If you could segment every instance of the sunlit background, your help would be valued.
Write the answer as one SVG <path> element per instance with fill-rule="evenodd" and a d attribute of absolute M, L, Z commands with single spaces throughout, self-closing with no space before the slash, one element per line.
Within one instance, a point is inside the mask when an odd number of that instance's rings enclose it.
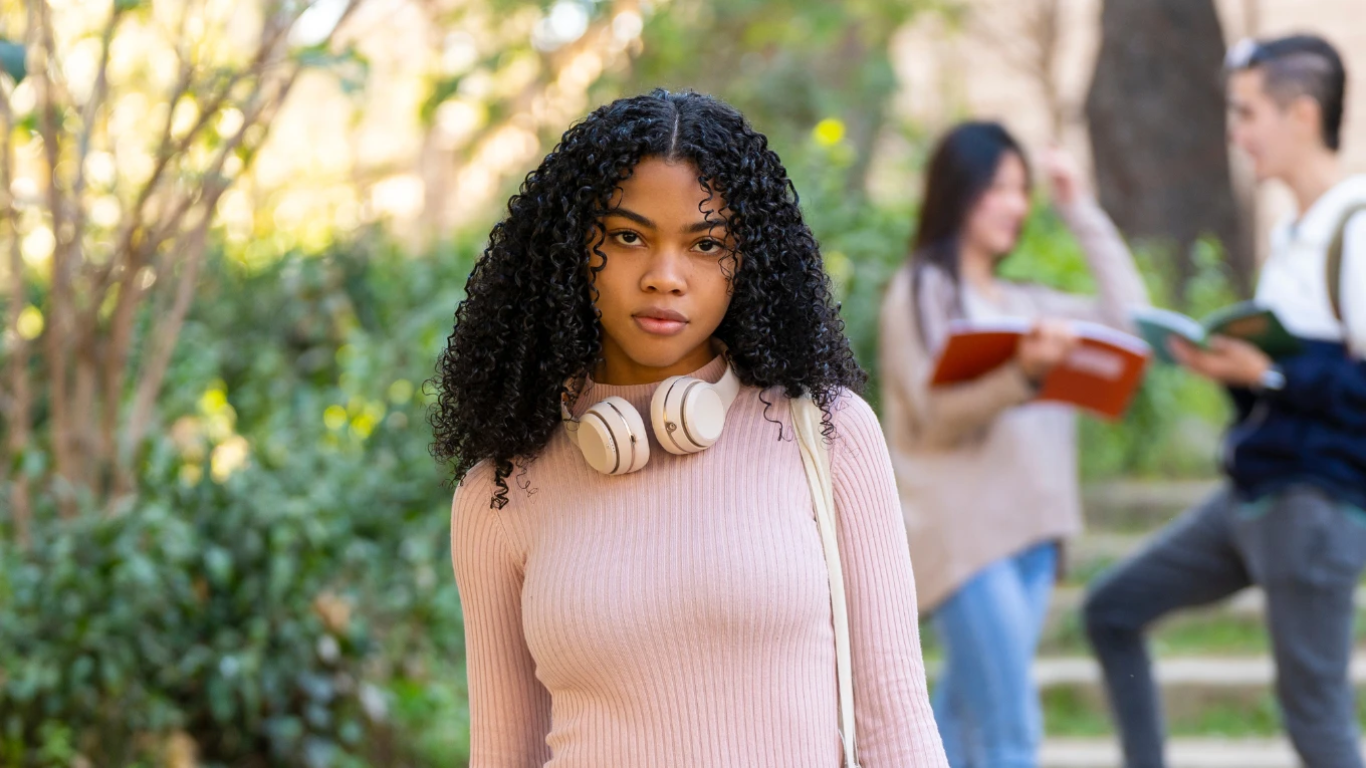
<path fill-rule="evenodd" d="M 1240 159 L 1226 151 L 1219 70 L 1226 45 L 1244 36 L 1313 30 L 1339 44 L 1353 73 L 1366 73 L 1366 26 L 1356 0 L 321 0 L 7 0 L 0 3 L 0 316 L 0 766 L 462 766 L 468 733 L 460 617 L 445 541 L 450 488 L 427 452 L 428 379 L 471 265 L 507 198 L 568 125 L 601 103 L 658 86 L 713 92 L 744 111 L 784 158 L 823 249 L 861 362 L 874 370 L 876 304 L 912 233 L 923 160 L 937 132 L 965 117 L 1000 118 L 1034 150 L 1056 143 L 1077 154 L 1107 208 L 1133 242 L 1158 302 L 1199 314 L 1247 293 L 1269 224 L 1289 209 L 1284 190 L 1255 191 Z M 1050 749 L 1110 734 L 1094 675 L 1071 672 L 1086 653 L 1066 596 L 1209 484 L 1225 406 L 1220 393 L 1174 371 L 1155 371 L 1123 424 L 1083 424 L 1083 470 L 1095 532 L 1080 542 L 1043 650 Z M 1173 731 L 1186 738 L 1258 738 L 1275 732 L 1268 680 L 1172 699 Z M 1043 200 L 1007 272 L 1082 291 L 1091 284 L 1076 247 Z M 1184 658 L 1264 658 L 1255 615 L 1235 612 L 1176 625 L 1158 638 L 1160 651 Z M 1366 89 L 1351 90 L 1343 154 L 1352 169 L 1366 168 Z"/>

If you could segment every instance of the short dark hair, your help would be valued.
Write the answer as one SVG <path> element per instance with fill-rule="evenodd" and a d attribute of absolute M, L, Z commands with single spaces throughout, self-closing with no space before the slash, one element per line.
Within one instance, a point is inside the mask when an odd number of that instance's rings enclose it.
<path fill-rule="evenodd" d="M 1264 73 L 1264 86 L 1267 93 L 1282 106 L 1288 105 L 1294 98 L 1305 96 L 1314 100 L 1320 107 L 1322 137 L 1326 146 L 1333 151 L 1339 150 L 1346 89 L 1346 71 L 1338 51 L 1323 38 L 1312 35 L 1296 35 L 1262 41 L 1247 39 L 1230 48 L 1226 69 L 1229 73 L 1259 69 Z"/>

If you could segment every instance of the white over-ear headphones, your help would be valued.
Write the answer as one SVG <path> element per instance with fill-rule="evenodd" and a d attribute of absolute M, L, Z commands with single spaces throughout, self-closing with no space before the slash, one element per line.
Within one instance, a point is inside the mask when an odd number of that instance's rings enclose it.
<path fill-rule="evenodd" d="M 741 382 L 728 365 L 723 377 L 715 385 L 691 376 L 673 376 L 661 382 L 651 398 L 650 417 L 655 437 L 665 450 L 677 455 L 698 453 L 713 445 L 721 436 L 727 412 L 738 394 Z M 589 464 L 600 473 L 611 475 L 628 474 L 642 469 L 649 461 L 649 442 L 642 417 L 629 402 L 619 396 L 611 396 L 591 406 L 580 419 L 574 420 L 563 402 L 561 408 L 567 433 Z"/>

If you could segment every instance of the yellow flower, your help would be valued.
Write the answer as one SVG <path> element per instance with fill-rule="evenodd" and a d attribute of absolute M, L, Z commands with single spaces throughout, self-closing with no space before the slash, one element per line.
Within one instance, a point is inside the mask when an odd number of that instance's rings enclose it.
<path fill-rule="evenodd" d="M 363 439 L 369 437 L 372 432 L 375 421 L 367 414 L 364 413 L 359 415 L 351 421 L 351 430 Z"/>
<path fill-rule="evenodd" d="M 24 308 L 18 317 L 17 328 L 19 335 L 26 340 L 32 340 L 40 336 L 44 328 L 44 318 L 41 311 L 36 307 L 31 305 Z"/>
<path fill-rule="evenodd" d="M 834 118 L 826 118 L 818 123 L 813 130 L 813 137 L 820 145 L 829 147 L 838 144 L 845 136 L 845 125 L 841 120 Z"/>
<path fill-rule="evenodd" d="M 226 392 L 223 389 L 215 387 L 205 391 L 201 398 L 200 405 L 202 411 L 208 414 L 215 414 L 222 410 L 227 404 Z"/>
<path fill-rule="evenodd" d="M 216 447 L 212 452 L 210 460 L 212 477 L 217 482 L 222 483 L 235 471 L 245 464 L 250 452 L 247 440 L 239 435 L 235 435 Z"/>
<path fill-rule="evenodd" d="M 323 418 L 325 426 L 330 430 L 334 431 L 339 430 L 345 426 L 348 420 L 346 409 L 338 405 L 332 405 L 325 410 Z"/>

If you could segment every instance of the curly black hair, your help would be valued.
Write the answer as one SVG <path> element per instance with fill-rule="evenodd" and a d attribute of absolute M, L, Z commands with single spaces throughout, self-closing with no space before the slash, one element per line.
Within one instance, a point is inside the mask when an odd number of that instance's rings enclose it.
<path fill-rule="evenodd" d="M 479 461 L 492 460 L 495 471 L 494 506 L 504 505 L 514 461 L 533 458 L 560 425 L 560 403 L 569 383 L 589 373 L 600 357 L 601 333 L 595 309 L 587 243 L 604 235 L 601 221 L 618 186 L 645 157 L 693 163 L 704 189 L 724 192 L 726 226 L 740 255 L 731 278 L 734 298 L 715 336 L 726 345 L 735 371 L 745 384 L 766 388 L 780 385 L 789 397 L 809 393 L 827 414 L 842 388 L 860 392 L 867 378 L 852 354 L 814 236 L 803 221 L 795 189 L 777 155 L 735 108 L 704 94 L 660 90 L 604 105 L 570 128 L 509 201 L 507 217 L 493 228 L 487 247 L 473 269 L 434 379 L 438 396 L 428 415 L 434 430 L 433 456 L 452 465 L 456 482 Z"/>

